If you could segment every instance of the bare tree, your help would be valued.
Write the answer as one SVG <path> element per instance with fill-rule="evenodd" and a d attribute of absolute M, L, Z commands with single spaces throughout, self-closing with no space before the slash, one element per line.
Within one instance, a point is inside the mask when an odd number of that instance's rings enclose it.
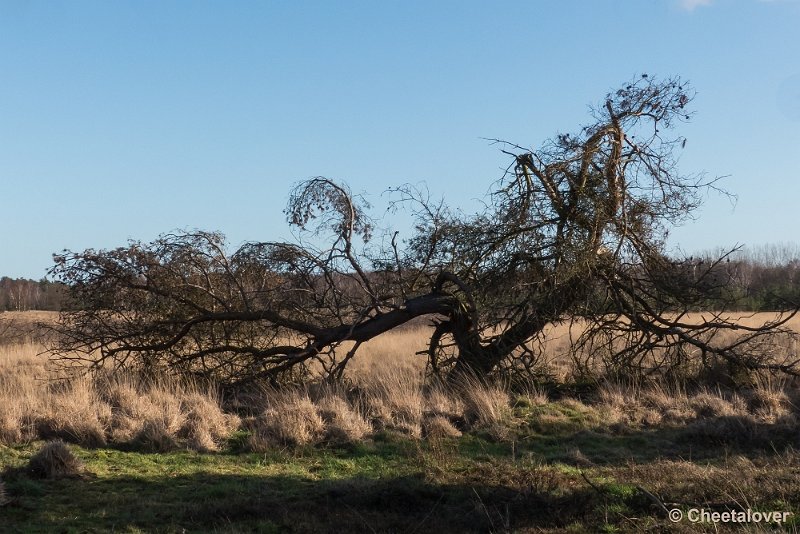
<path fill-rule="evenodd" d="M 285 213 L 302 235 L 297 243 L 252 243 L 228 255 L 222 235 L 201 232 L 168 234 L 149 244 L 135 242 L 122 249 L 58 254 L 51 274 L 69 286 L 80 309 L 61 315 L 59 343 L 52 348 L 57 357 L 87 359 L 93 363 L 163 367 L 200 374 L 228 383 L 267 378 L 277 382 L 302 379 L 314 370 L 338 378 L 363 342 L 419 317 L 429 316 L 435 323 L 427 353 L 432 371 L 453 376 L 531 369 L 536 358 L 531 345 L 548 324 L 583 317 L 589 324 L 578 345 L 602 350 L 608 366 L 645 373 L 677 366 L 692 352 L 748 368 L 797 373 L 797 355 L 775 352 L 770 340 L 777 334 L 789 335 L 783 314 L 764 326 L 748 328 L 727 317 L 725 284 L 712 265 L 699 266 L 669 259 L 664 251 L 669 227 L 690 217 L 707 190 L 716 188 L 716 180 L 679 174 L 674 156 L 686 139 L 667 135 L 675 124 L 690 119 L 691 89 L 678 78 L 659 81 L 644 75 L 607 96 L 592 112 L 593 122 L 574 134 L 561 134 L 534 151 L 497 140 L 511 161 L 506 173 L 494 185 L 483 212 L 468 216 L 456 213 L 409 186 L 395 190 L 395 206 L 411 210 L 417 218 L 416 233 L 402 244 L 396 232 L 375 237 L 366 204 L 343 185 L 325 178 L 314 178 L 295 186 Z M 699 321 L 686 319 L 689 310 L 714 309 Z"/>

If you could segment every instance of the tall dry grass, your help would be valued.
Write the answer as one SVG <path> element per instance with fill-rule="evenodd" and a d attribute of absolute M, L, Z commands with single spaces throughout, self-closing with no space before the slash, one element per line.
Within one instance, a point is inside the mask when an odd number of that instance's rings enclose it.
<path fill-rule="evenodd" d="M 507 386 L 468 380 L 456 385 L 433 382 L 425 378 L 425 358 L 414 353 L 425 348 L 427 328 L 415 327 L 385 334 L 367 343 L 347 371 L 346 380 L 338 385 L 310 384 L 303 388 L 279 390 L 265 389 L 249 395 L 244 403 L 223 402 L 214 389 L 165 377 L 147 380 L 125 372 L 102 372 L 67 380 L 56 380 L 44 357 L 38 355 L 44 347 L 32 341 L 0 345 L 0 443 L 11 444 L 41 439 L 58 439 L 93 447 L 108 445 L 158 451 L 187 448 L 203 451 L 220 450 L 237 429 L 249 432 L 247 447 L 256 450 L 323 444 L 340 445 L 362 441 L 379 432 L 395 432 L 413 439 L 458 437 L 463 431 L 482 431 L 499 440 L 513 439 L 516 430 L 515 407 L 537 408 L 553 402 L 542 389 L 532 386 L 511 395 Z M 596 415 L 590 420 L 609 429 L 661 425 L 695 425 L 699 435 L 714 437 L 725 431 L 725 423 L 757 429 L 762 425 L 776 425 L 796 430 L 800 395 L 794 382 L 763 377 L 752 388 L 734 393 L 713 388 L 688 390 L 681 384 L 657 383 L 636 387 L 611 382 L 600 388 L 593 401 L 559 400 L 564 406 L 578 412 Z M 557 363 L 559 349 L 564 349 L 579 324 L 551 326 L 552 360 Z M 540 418 L 562 417 L 553 411 L 541 410 Z"/>
<path fill-rule="evenodd" d="M 401 343 L 391 344 L 396 356 L 351 375 L 344 385 L 317 384 L 302 388 L 275 390 L 267 388 L 249 396 L 251 413 L 240 417 L 224 410 L 222 401 L 213 390 L 168 378 L 146 380 L 127 372 L 100 372 L 71 379 L 54 380 L 39 345 L 28 343 L 0 348 L 0 443 L 12 444 L 37 440 L 62 440 L 91 447 L 111 445 L 153 451 L 166 451 L 184 447 L 202 451 L 216 451 L 240 427 L 250 431 L 248 446 L 253 450 L 321 444 L 341 445 L 360 441 L 380 431 L 396 432 L 412 438 L 458 436 L 464 427 L 491 429 L 495 418 L 499 422 L 509 408 L 508 395 L 500 390 L 462 387 L 454 388 L 426 382 L 422 366 L 406 355 Z M 377 348 L 371 355 L 377 361 Z"/>
<path fill-rule="evenodd" d="M 56 379 L 41 354 L 42 348 L 34 342 L 0 347 L 0 443 L 11 444 L 40 439 L 61 439 L 91 447 L 113 444 L 157 450 L 166 450 L 184 446 L 199 450 L 216 450 L 239 425 L 238 416 L 223 412 L 218 395 L 211 389 L 170 379 L 145 380 L 126 373 L 101 373 L 68 379 Z"/>
<path fill-rule="evenodd" d="M 728 442 L 732 438 L 741 441 L 756 441 L 768 433 L 800 436 L 800 392 L 786 384 L 763 383 L 755 387 L 736 391 L 707 388 L 700 388 L 690 392 L 679 386 L 655 385 L 640 387 L 609 383 L 601 388 L 598 395 L 599 400 L 595 408 L 604 422 L 612 428 L 637 428 L 658 426 L 687 427 L 695 432 L 698 438 Z"/>

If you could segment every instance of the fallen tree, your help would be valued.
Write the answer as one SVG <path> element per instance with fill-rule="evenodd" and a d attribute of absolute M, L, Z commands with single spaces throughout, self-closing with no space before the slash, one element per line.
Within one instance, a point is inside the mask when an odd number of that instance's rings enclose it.
<path fill-rule="evenodd" d="M 560 134 L 534 151 L 497 140 L 511 164 L 494 186 L 482 213 L 463 216 L 408 185 L 393 191 L 395 207 L 411 211 L 417 219 L 415 234 L 401 243 L 397 231 L 376 237 L 363 201 L 338 182 L 320 177 L 301 182 L 291 193 L 286 213 L 290 224 L 310 236 L 295 243 L 250 243 L 229 254 L 222 235 L 203 232 L 172 233 L 149 243 L 134 242 L 114 250 L 68 252 L 56 255 L 51 275 L 68 286 L 76 310 L 62 314 L 53 355 L 61 361 L 84 360 L 95 366 L 108 364 L 191 373 L 230 384 L 264 379 L 279 383 L 306 379 L 311 372 L 339 378 L 364 342 L 419 317 L 429 317 L 434 325 L 426 354 L 432 372 L 452 377 L 523 371 L 536 374 L 538 358 L 532 345 L 548 324 L 581 317 L 589 325 L 575 345 L 603 355 L 609 366 L 621 372 L 644 374 L 680 367 L 690 354 L 699 354 L 704 362 L 721 361 L 750 370 L 760 369 L 797 374 L 797 354 L 775 351 L 775 335 L 793 335 L 783 326 L 792 313 L 778 315 L 767 324 L 749 328 L 726 316 L 726 282 L 716 261 L 700 268 L 667 258 L 664 244 L 670 227 L 691 217 L 706 190 L 716 189 L 716 180 L 679 174 L 674 157 L 686 139 L 667 136 L 675 124 L 690 119 L 691 89 L 678 78 L 657 81 L 645 75 L 610 94 L 592 111 L 593 122 L 574 134 Z M 715 310 L 698 321 L 685 318 L 697 306 Z"/>

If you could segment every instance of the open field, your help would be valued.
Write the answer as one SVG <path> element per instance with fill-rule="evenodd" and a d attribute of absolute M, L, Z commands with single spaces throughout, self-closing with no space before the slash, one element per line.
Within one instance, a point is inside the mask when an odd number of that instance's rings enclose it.
<path fill-rule="evenodd" d="M 406 366 L 422 371 L 425 367 L 426 357 L 415 353 L 427 349 L 431 330 L 426 320 L 417 320 L 412 324 L 377 337 L 365 343 L 346 370 L 353 377 L 357 377 L 388 364 Z M 547 326 L 542 333 L 542 344 L 536 348 L 542 352 L 542 364 L 560 381 L 567 379 L 574 363 L 570 355 L 571 344 L 579 338 L 585 327 L 581 320 Z M 37 346 L 39 351 L 43 350 L 40 337 L 44 334 L 40 326 L 53 323 L 58 317 L 57 312 L 39 311 L 7 312 L 0 314 L 0 346 L 7 345 L 23 346 L 32 344 Z M 758 327 L 778 318 L 780 314 L 768 312 L 730 312 L 725 317 L 745 327 Z M 693 312 L 685 315 L 683 320 L 688 323 L 698 323 L 712 318 L 710 313 Z M 800 347 L 797 340 L 787 340 L 785 353 L 800 356 Z M 785 327 L 800 334 L 800 313 L 787 321 Z M 352 343 L 344 342 L 339 350 L 345 354 Z M 717 337 L 724 340 L 733 336 L 731 331 Z"/>
<path fill-rule="evenodd" d="M 748 530 L 799 529 L 800 504 L 800 391 L 792 380 L 762 378 L 755 387 L 734 391 L 663 384 L 634 388 L 607 382 L 586 395 L 571 396 L 534 387 L 512 393 L 500 387 L 472 384 L 444 388 L 423 381 L 423 360 L 413 352 L 424 347 L 424 331 L 411 329 L 374 339 L 350 370 L 348 388 L 314 386 L 292 391 L 257 390 L 239 399 L 224 399 L 206 388 L 165 379 L 148 381 L 132 375 L 103 374 L 69 382 L 53 382 L 37 341 L 20 337 L 0 347 L 0 465 L 6 493 L 0 492 L 0 531 L 18 532 L 340 532 L 505 532 L 682 532 L 738 530 L 740 526 L 669 520 L 662 506 L 682 510 L 789 512 L 786 523 L 750 524 Z M 64 439 L 83 467 L 48 471 L 32 460 L 46 440 Z M 18 325 L 29 324 L 31 315 L 6 315 Z M 550 348 L 554 354 L 567 335 L 566 326 L 563 331 Z"/>

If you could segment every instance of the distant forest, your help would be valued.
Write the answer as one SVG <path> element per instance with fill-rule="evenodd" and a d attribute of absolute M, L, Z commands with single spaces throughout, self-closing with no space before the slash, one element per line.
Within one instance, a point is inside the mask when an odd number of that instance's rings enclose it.
<path fill-rule="evenodd" d="M 66 291 L 62 284 L 57 283 L 42 279 L 38 281 L 27 279 L 14 279 L 3 276 L 0 280 L 0 311 L 20 311 L 37 310 L 60 311 L 66 304 Z"/>
<path fill-rule="evenodd" d="M 712 259 L 725 255 L 723 250 L 711 251 L 679 261 L 692 276 L 702 276 L 723 287 L 733 304 L 731 308 L 743 311 L 767 311 L 784 310 L 800 306 L 800 244 L 773 244 L 741 249 L 727 256 L 721 261 Z M 0 281 L 0 312 L 38 310 L 59 311 L 69 306 L 66 288 L 62 284 L 43 279 L 38 281 L 29 279 L 2 277 Z"/>
<path fill-rule="evenodd" d="M 772 311 L 794 309 L 800 307 L 800 245 L 793 243 L 784 243 L 742 248 L 726 256 L 724 250 L 710 251 L 690 259 L 688 263 L 698 272 L 708 269 L 712 275 L 710 278 L 718 280 L 730 297 L 731 309 L 746 311 Z M 712 258 L 725 258 L 714 265 Z"/>

